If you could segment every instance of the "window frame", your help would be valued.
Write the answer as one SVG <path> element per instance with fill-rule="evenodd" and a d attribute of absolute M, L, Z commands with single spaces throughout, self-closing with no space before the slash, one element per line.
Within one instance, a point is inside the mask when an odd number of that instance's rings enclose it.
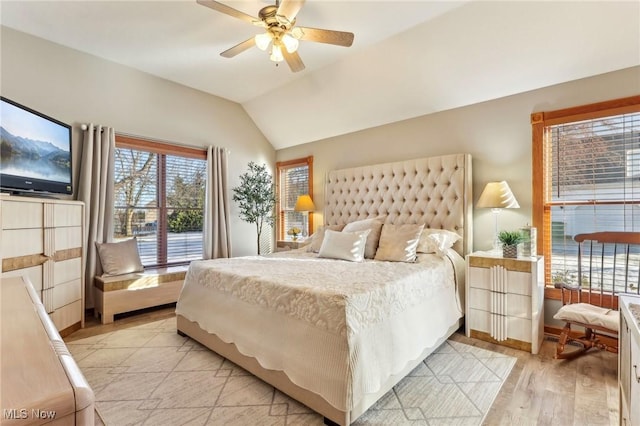
<path fill-rule="evenodd" d="M 168 142 L 120 134 L 115 134 L 115 148 L 131 149 L 149 152 L 156 154 L 161 154 L 157 165 L 159 177 L 166 175 L 166 155 L 177 156 L 207 161 L 207 153 L 206 149 L 189 147 Z M 168 250 L 167 232 L 158 233 L 156 264 L 147 266 L 152 268 L 163 267 L 174 265 L 188 264 L 191 260 L 186 260 L 182 262 L 168 262 L 167 254 Z M 166 222 L 167 204 L 167 195 L 164 187 L 157 183 L 158 187 L 158 219 L 164 222 Z M 163 226 L 167 227 L 166 223 Z"/>
<path fill-rule="evenodd" d="M 531 113 L 532 137 L 532 224 L 538 229 L 537 238 L 538 255 L 544 255 L 545 298 L 561 300 L 561 290 L 553 288 L 551 276 L 551 257 L 548 253 L 551 249 L 551 209 L 546 200 L 547 188 L 552 184 L 547 177 L 545 159 L 551 151 L 551 146 L 545 142 L 545 127 L 586 120 L 590 120 L 623 114 L 640 112 L 640 95 L 550 111 Z"/>
<path fill-rule="evenodd" d="M 280 196 L 279 198 L 281 182 L 280 183 L 281 170 L 284 169 L 306 166 L 308 167 L 308 194 L 313 199 L 313 156 L 304 157 L 290 160 L 276 162 L 276 194 L 278 194 L 278 198 L 276 202 L 276 241 L 286 241 L 286 231 L 282 225 L 284 218 L 284 214 L 285 210 L 281 209 Z M 307 235 L 311 235 L 313 231 L 313 216 L 312 212 L 309 212 L 308 219 L 308 224 Z"/>

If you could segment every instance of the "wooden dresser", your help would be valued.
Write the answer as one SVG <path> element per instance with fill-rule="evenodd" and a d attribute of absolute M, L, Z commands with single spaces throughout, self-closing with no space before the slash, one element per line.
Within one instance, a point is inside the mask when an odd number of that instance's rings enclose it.
<path fill-rule="evenodd" d="M 618 367 L 620 408 L 620 424 L 624 426 L 640 426 L 640 296 L 620 294 L 619 299 L 620 322 L 619 345 L 619 363 Z"/>
<path fill-rule="evenodd" d="M 0 231 L 2 270 L 2 277 L 28 276 L 58 331 L 64 336 L 84 326 L 84 264 L 83 260 L 84 228 L 84 204 L 79 201 L 10 196 L 3 194 L 0 198 Z"/>
<path fill-rule="evenodd" d="M 94 402 L 94 394 L 61 338 L 29 280 L 22 277 L 2 278 L 0 313 L 1 325 L 0 355 L 1 375 L 0 396 L 2 415 L 0 425 L 93 425 L 95 413 Z"/>

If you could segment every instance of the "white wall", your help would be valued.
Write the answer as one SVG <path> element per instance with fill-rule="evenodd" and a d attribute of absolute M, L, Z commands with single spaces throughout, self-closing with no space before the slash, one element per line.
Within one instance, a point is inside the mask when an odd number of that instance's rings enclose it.
<path fill-rule="evenodd" d="M 455 109 L 436 113 L 277 151 L 277 160 L 281 161 L 310 155 L 314 156 L 314 199 L 316 206 L 323 206 L 325 172 L 335 169 L 453 153 L 471 153 L 473 159 L 474 203 L 477 199 L 488 181 L 507 180 L 520 205 L 520 209 L 503 211 L 500 217 L 500 229 L 515 229 L 531 222 L 532 206 L 532 159 L 530 113 L 563 108 L 640 94 L 640 66 L 627 69 Z M 474 214 L 474 249 L 485 250 L 490 248 L 494 229 L 493 217 L 489 209 L 475 209 Z M 321 207 L 314 218 L 314 226 L 322 224 Z"/>
<path fill-rule="evenodd" d="M 74 180 L 77 180 L 82 137 L 80 124 L 90 122 L 114 127 L 116 132 L 196 147 L 212 145 L 224 147 L 231 151 L 229 166 L 230 188 L 238 185 L 240 173 L 244 172 L 249 161 L 264 163 L 273 168 L 276 152 L 239 104 L 217 97 L 111 62 L 1 26 L 0 90 L 3 96 L 62 121 L 73 125 Z M 233 255 L 256 254 L 255 227 L 239 220 L 236 205 L 232 201 L 231 212 L 231 229 Z"/>
<path fill-rule="evenodd" d="M 472 154 L 474 204 L 485 185 L 488 181 L 507 180 L 520 205 L 520 209 L 503 211 L 500 217 L 500 229 L 515 229 L 531 222 L 532 208 L 532 159 L 530 113 L 565 108 L 640 94 L 640 66 L 503 98 L 433 114 L 277 151 L 277 160 L 281 161 L 310 155 L 314 155 L 314 201 L 319 210 L 315 213 L 314 226 L 322 225 L 322 207 L 324 203 L 324 181 L 327 172 L 335 169 L 462 152 Z M 489 209 L 474 209 L 474 250 L 486 250 L 491 248 L 494 229 L 493 217 Z M 555 300 L 545 300 L 545 324 L 559 326 L 563 324 L 552 318 L 561 303 Z"/>

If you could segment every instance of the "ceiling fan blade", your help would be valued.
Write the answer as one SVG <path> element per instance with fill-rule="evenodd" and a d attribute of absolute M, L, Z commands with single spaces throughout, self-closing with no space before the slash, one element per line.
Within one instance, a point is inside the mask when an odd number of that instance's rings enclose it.
<path fill-rule="evenodd" d="M 318 29 L 306 27 L 294 27 L 292 32 L 295 37 L 301 40 L 330 44 L 347 47 L 352 45 L 354 38 L 354 34 L 349 32 L 335 31 L 334 30 Z"/>
<path fill-rule="evenodd" d="M 283 18 L 289 23 L 293 23 L 296 16 L 304 4 L 306 0 L 281 0 L 280 4 L 277 11 L 276 16 Z"/>
<path fill-rule="evenodd" d="M 292 72 L 298 72 L 304 70 L 305 66 L 297 52 L 290 53 L 285 49 L 281 49 L 284 57 Z"/>
<path fill-rule="evenodd" d="M 226 58 L 231 58 L 249 49 L 255 45 L 255 39 L 256 38 L 252 37 L 246 40 L 227 50 L 221 53 L 220 55 Z"/>
<path fill-rule="evenodd" d="M 256 22 L 261 22 L 260 19 L 254 17 L 231 7 L 218 2 L 213 0 L 197 0 L 198 4 L 208 7 L 214 10 L 231 16 L 253 24 Z"/>

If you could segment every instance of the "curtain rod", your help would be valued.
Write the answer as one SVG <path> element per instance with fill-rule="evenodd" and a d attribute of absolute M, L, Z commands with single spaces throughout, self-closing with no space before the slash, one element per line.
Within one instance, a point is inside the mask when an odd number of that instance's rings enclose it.
<path fill-rule="evenodd" d="M 206 150 L 208 147 L 198 147 L 191 145 L 155 138 L 151 138 L 130 134 L 119 132 L 114 132 L 118 135 L 125 137 L 129 137 L 137 139 L 144 140 L 150 142 L 157 142 L 171 145 L 184 147 L 189 148 L 202 148 Z M 87 131 L 89 127 L 89 124 L 82 123 L 80 127 L 83 131 Z M 231 149 L 224 148 L 227 154 L 231 154 Z"/>

